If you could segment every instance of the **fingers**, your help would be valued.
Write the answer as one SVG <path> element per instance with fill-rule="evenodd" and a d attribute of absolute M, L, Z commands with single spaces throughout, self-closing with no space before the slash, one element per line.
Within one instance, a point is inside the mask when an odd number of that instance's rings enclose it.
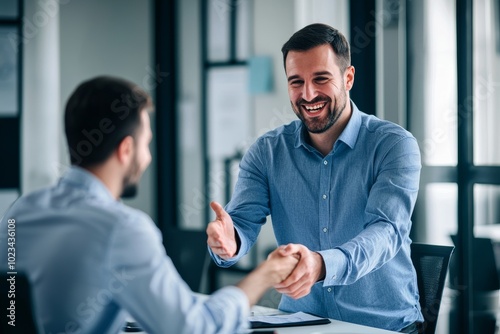
<path fill-rule="evenodd" d="M 294 254 L 298 254 L 299 256 L 305 254 L 308 250 L 305 246 L 298 244 L 293 244 L 291 243 L 283 246 L 281 246 L 276 250 L 283 256 L 288 256 Z"/>
<path fill-rule="evenodd" d="M 324 266 L 322 258 L 318 253 L 312 252 L 306 247 L 304 245 L 296 244 L 289 244 L 281 249 L 275 250 L 282 256 L 287 253 L 287 256 L 299 256 L 299 262 L 287 278 L 274 286 L 277 291 L 293 298 L 300 298 L 310 293 L 311 288 L 318 280 L 321 275 Z"/>
<path fill-rule="evenodd" d="M 285 288 L 276 288 L 277 291 L 290 297 L 296 299 L 301 298 L 309 294 L 311 289 L 310 285 L 301 280 L 300 280 Z"/>
<path fill-rule="evenodd" d="M 267 259 L 277 258 L 278 257 L 282 257 L 287 256 L 282 254 L 283 250 L 286 246 L 282 245 L 281 245 L 270 253 L 268 254 Z"/>
<path fill-rule="evenodd" d="M 290 297 L 295 299 L 300 298 L 310 293 L 311 288 L 314 283 L 312 276 L 309 272 L 303 270 L 298 264 L 289 276 L 284 280 L 280 283 L 274 286 L 277 291 Z"/>
<path fill-rule="evenodd" d="M 224 209 L 218 202 L 212 201 L 210 204 L 210 206 L 216 215 L 216 219 L 221 221 L 228 215 L 226 211 Z"/>

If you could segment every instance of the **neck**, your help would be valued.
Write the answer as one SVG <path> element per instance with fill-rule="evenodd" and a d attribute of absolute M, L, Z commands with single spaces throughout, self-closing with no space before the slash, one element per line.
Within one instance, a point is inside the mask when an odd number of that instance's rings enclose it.
<path fill-rule="evenodd" d="M 341 115 L 335 123 L 326 131 L 322 133 L 308 133 L 311 141 L 311 145 L 315 148 L 324 156 L 331 152 L 335 143 L 347 125 L 351 116 L 352 112 L 351 104 L 347 102 L 346 106 Z"/>
<path fill-rule="evenodd" d="M 112 168 L 107 168 L 105 164 L 104 166 L 92 167 L 87 168 L 87 170 L 98 178 L 105 186 L 110 192 L 115 199 L 119 199 L 123 190 L 123 183 L 121 179 L 117 175 L 118 173 L 112 171 Z"/>

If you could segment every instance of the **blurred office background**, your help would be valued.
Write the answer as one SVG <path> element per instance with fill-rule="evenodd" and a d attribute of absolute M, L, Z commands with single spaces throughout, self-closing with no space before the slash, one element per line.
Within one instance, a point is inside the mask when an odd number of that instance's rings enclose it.
<path fill-rule="evenodd" d="M 19 195 L 55 182 L 69 164 L 62 123 L 65 101 L 81 81 L 102 74 L 120 76 L 137 83 L 153 96 L 156 106 L 153 122 L 155 139 L 152 144 L 153 162 L 143 177 L 138 198 L 125 202 L 148 213 L 163 232 L 167 250 L 172 257 L 179 248 L 166 245 L 179 232 L 183 238 L 200 238 L 207 223 L 213 218 L 208 203 L 213 199 L 225 204 L 230 197 L 241 156 L 258 135 L 296 118 L 290 108 L 280 48 L 296 30 L 312 22 L 328 23 L 342 31 L 351 43 L 352 62 L 356 69 L 356 81 L 350 96 L 362 111 L 397 123 L 411 131 L 420 143 L 423 167 L 419 197 L 413 219 L 412 240 L 423 242 L 457 246 L 441 307 L 437 333 L 494 333 L 499 302 L 500 234 L 500 148 L 497 132 L 500 126 L 500 6 L 496 0 L 155 0 L 0 0 L 0 217 Z M 261 261 L 276 245 L 270 223 L 264 228 L 254 249 L 238 266 L 229 270 L 217 270 L 205 260 L 202 278 L 193 288 L 204 293 L 235 281 Z M 274 306 L 280 296 L 271 291 L 260 304 Z M 177 247 L 191 244 L 188 239 Z"/>

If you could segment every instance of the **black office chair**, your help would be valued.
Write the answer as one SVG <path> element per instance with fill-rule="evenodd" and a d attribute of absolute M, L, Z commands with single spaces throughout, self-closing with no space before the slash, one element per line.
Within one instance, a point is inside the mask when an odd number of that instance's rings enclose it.
<path fill-rule="evenodd" d="M 411 243 L 411 258 L 417 274 L 417 280 L 420 298 L 420 306 L 425 320 L 422 333 L 431 334 L 435 333 L 438 316 L 441 303 L 442 293 L 444 288 L 445 280 L 451 255 L 454 249 L 454 246 L 441 246 L 418 243 Z"/>
<path fill-rule="evenodd" d="M 9 316 L 10 313 L 9 309 L 12 299 L 15 303 L 15 327 L 8 323 L 12 320 L 7 316 L 3 315 L 0 328 L 1 328 L 1 333 L 38 333 L 37 328 L 35 323 L 35 319 L 32 307 L 32 297 L 30 284 L 25 274 L 19 272 L 15 275 L 11 275 L 4 273 L 0 273 L 0 302 L 0 308 L 3 312 L 7 311 Z M 11 277 L 15 278 L 12 280 L 8 281 Z"/>
<path fill-rule="evenodd" d="M 497 332 L 497 318 L 500 319 L 500 315 L 498 311 L 500 283 L 500 245 L 489 238 L 472 237 L 472 258 L 474 259 L 471 264 L 472 282 L 471 286 L 473 291 L 471 308 L 473 319 L 473 324 L 472 333 L 489 334 L 493 334 Z M 452 258 L 449 265 L 450 279 L 450 288 L 458 294 L 462 293 L 466 291 L 463 286 L 458 285 L 459 265 L 457 258 Z M 450 333 L 459 331 L 457 317 L 459 316 L 457 299 L 451 305 L 449 319 L 450 317 Z M 456 234 L 451 237 L 458 251 L 460 246 L 457 241 Z"/>
<path fill-rule="evenodd" d="M 180 275 L 193 291 L 198 292 L 203 292 L 201 286 L 202 278 L 208 272 L 209 258 L 207 244 L 207 235 L 205 230 L 185 230 L 174 228 L 168 228 L 164 234 L 164 243 L 167 254 L 171 259 L 173 263 Z"/>

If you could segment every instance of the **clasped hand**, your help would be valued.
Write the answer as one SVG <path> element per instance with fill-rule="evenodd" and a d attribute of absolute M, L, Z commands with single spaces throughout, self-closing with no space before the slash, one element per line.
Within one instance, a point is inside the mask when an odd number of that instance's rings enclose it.
<path fill-rule="evenodd" d="M 283 275 L 284 271 L 276 271 L 275 273 L 280 272 L 283 278 L 280 280 L 275 280 L 275 289 L 279 292 L 287 295 L 292 298 L 297 299 L 305 296 L 310 293 L 312 286 L 319 280 L 325 277 L 325 269 L 323 260 L 320 254 L 309 250 L 306 246 L 299 244 L 289 244 L 285 246 L 281 246 L 269 255 L 268 261 L 273 261 L 278 260 L 278 256 L 285 257 L 292 256 L 299 260 L 292 272 L 288 275 Z M 207 242 L 213 253 L 226 260 L 236 255 L 238 248 L 233 221 L 229 215 L 219 203 L 213 202 L 210 205 L 216 215 L 216 219 L 208 224 L 206 232 L 208 236 Z"/>

